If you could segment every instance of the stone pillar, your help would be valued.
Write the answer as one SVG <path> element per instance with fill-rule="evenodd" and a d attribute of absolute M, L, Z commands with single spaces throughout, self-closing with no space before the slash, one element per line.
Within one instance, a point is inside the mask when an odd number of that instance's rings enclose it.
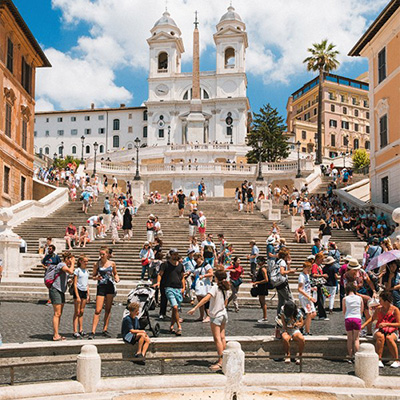
<path fill-rule="evenodd" d="M 13 213 L 11 209 L 2 208 L 4 209 L 0 209 L 0 221 L 2 221 L 2 225 L 0 225 L 0 256 L 3 261 L 3 265 L 4 269 L 3 274 L 4 278 L 17 278 L 23 271 L 23 264 L 21 261 L 21 255 L 19 251 L 20 247 L 20 239 L 11 229 L 8 223 L 13 217 Z"/>
<path fill-rule="evenodd" d="M 85 392 L 96 392 L 98 386 L 101 380 L 101 359 L 97 351 L 96 346 L 92 345 L 84 345 L 81 349 L 81 353 L 77 357 L 77 380 L 81 383 L 84 388 Z"/>
<path fill-rule="evenodd" d="M 223 357 L 222 370 L 226 378 L 226 382 L 225 397 L 230 399 L 237 398 L 241 388 L 241 382 L 244 374 L 245 368 L 245 355 L 241 348 L 240 343 L 235 341 L 231 341 L 227 343 L 226 348 L 223 353 Z"/>
<path fill-rule="evenodd" d="M 366 387 L 371 387 L 376 379 L 379 377 L 379 358 L 375 350 L 374 345 L 367 343 L 362 343 L 359 350 L 355 355 L 355 374 L 358 378 L 362 379 L 365 383 Z"/>
<path fill-rule="evenodd" d="M 133 180 L 132 183 L 132 195 L 135 202 L 136 203 L 139 205 L 141 205 L 144 201 L 144 182 L 140 180 L 141 181 L 137 181 Z"/>

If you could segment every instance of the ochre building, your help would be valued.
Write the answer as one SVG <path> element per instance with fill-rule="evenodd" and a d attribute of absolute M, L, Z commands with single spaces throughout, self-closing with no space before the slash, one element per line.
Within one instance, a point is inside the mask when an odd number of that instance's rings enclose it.
<path fill-rule="evenodd" d="M 45 55 L 15 6 L 11 0 L 0 0 L 0 141 L 0 207 L 7 207 L 15 204 L 22 200 L 32 200 L 34 147 L 33 139 L 34 137 L 35 73 L 36 68 L 51 66 Z"/>
<path fill-rule="evenodd" d="M 360 56 L 368 58 L 369 62 L 370 99 L 371 115 L 371 166 L 370 170 L 371 186 L 371 200 L 376 203 L 385 203 L 394 206 L 400 206 L 400 39 L 399 35 L 400 29 L 400 0 L 393 0 L 385 8 L 350 52 L 349 56 Z"/>

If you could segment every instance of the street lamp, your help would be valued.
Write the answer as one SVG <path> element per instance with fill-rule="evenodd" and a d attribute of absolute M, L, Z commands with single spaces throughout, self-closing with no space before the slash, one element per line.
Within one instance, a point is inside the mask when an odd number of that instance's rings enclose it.
<path fill-rule="evenodd" d="M 81 136 L 82 148 L 81 157 L 81 161 L 83 164 L 84 160 L 84 148 L 85 136 Z"/>
<path fill-rule="evenodd" d="M 170 140 L 171 127 L 169 124 L 168 129 L 168 140 L 167 145 L 170 145 L 170 143 L 171 145 Z"/>
<path fill-rule="evenodd" d="M 348 153 L 349 137 L 349 135 L 347 135 L 345 136 L 346 144 L 346 153 L 344 155 L 344 159 L 343 157 L 344 163 L 344 169 L 346 166 L 346 157 Z"/>
<path fill-rule="evenodd" d="M 134 180 L 138 181 L 142 179 L 141 178 L 139 174 L 139 149 L 141 140 L 137 137 L 134 141 L 135 143 L 135 147 L 137 152 L 136 161 L 136 173 L 134 179 Z"/>
<path fill-rule="evenodd" d="M 55 152 L 53 155 L 53 160 L 56 161 L 57 157 L 57 153 Z"/>
<path fill-rule="evenodd" d="M 61 158 L 63 159 L 64 158 L 63 155 L 64 146 L 64 142 L 62 140 L 61 144 L 61 148 L 60 146 L 61 152 Z"/>
<path fill-rule="evenodd" d="M 232 146 L 233 142 L 233 126 L 231 123 L 230 128 L 230 143 Z"/>
<path fill-rule="evenodd" d="M 94 178 L 96 174 L 96 157 L 99 144 L 96 141 L 93 145 L 94 151 L 94 166 L 93 171 L 92 178 Z"/>
<path fill-rule="evenodd" d="M 262 175 L 262 149 L 263 141 L 261 138 L 257 140 L 258 149 L 259 153 L 258 171 L 257 181 L 264 181 L 264 179 Z"/>
<path fill-rule="evenodd" d="M 300 169 L 300 150 L 301 142 L 299 141 L 298 140 L 296 144 L 297 146 L 298 163 L 298 166 L 296 178 L 300 178 L 302 177 Z"/>

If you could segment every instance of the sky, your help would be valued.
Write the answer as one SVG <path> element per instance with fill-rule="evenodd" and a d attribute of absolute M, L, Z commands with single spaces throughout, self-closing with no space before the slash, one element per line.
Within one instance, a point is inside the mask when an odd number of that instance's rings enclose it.
<path fill-rule="evenodd" d="M 201 48 L 201 70 L 215 70 L 215 48 L 213 40 L 216 25 L 230 4 L 228 0 L 13 0 L 17 7 L 52 64 L 52 68 L 38 69 L 36 87 L 36 111 L 89 108 L 91 103 L 95 103 L 96 107 L 112 107 L 124 103 L 128 106 L 139 106 L 147 99 L 148 45 L 146 41 L 155 22 L 160 18 L 166 7 L 182 32 L 185 49 L 182 66 L 182 71 L 191 71 L 193 19 L 195 9 L 199 12 Z M 325 38 L 334 43 L 339 51 L 340 68 L 335 73 L 354 79 L 368 69 L 366 59 L 347 57 L 349 51 L 388 2 L 384 0 L 233 0 L 233 5 L 246 24 L 249 40 L 246 58 L 248 81 L 248 95 L 252 112 L 256 112 L 265 104 L 269 103 L 285 117 L 288 96 L 316 75 L 307 72 L 303 61 L 307 56 L 307 48 Z"/>

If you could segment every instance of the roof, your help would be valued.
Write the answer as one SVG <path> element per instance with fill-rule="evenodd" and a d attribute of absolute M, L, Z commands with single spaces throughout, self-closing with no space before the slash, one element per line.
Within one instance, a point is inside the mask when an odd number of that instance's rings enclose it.
<path fill-rule="evenodd" d="M 51 67 L 51 64 L 47 58 L 45 54 L 27 25 L 16 7 L 11 0 L 0 0 L 0 8 L 8 7 L 9 10 L 22 31 L 25 35 L 32 46 L 39 56 L 42 61 L 44 67 Z"/>
<path fill-rule="evenodd" d="M 174 20 L 170 17 L 170 13 L 166 10 L 163 14 L 163 16 L 155 23 L 154 27 L 159 26 L 167 25 L 171 25 L 177 27 L 177 26 Z"/>
<path fill-rule="evenodd" d="M 144 110 L 148 108 L 144 106 L 139 106 L 137 107 L 125 107 L 103 108 L 96 108 L 72 110 L 68 110 L 48 111 L 41 111 L 35 112 L 35 116 L 45 115 L 49 115 L 75 113 L 80 113 L 101 112 L 118 111 L 139 110 Z"/>
<path fill-rule="evenodd" d="M 400 6 L 400 0 L 391 0 L 389 3 L 372 24 L 347 55 L 352 56 L 360 56 L 361 52 L 366 46 L 377 34 L 397 10 Z"/>
<path fill-rule="evenodd" d="M 233 6 L 229 6 L 231 7 L 228 7 L 228 12 L 226 13 L 221 17 L 220 22 L 231 20 L 241 21 L 242 23 L 242 20 L 239 14 L 235 12 L 235 8 Z"/>

